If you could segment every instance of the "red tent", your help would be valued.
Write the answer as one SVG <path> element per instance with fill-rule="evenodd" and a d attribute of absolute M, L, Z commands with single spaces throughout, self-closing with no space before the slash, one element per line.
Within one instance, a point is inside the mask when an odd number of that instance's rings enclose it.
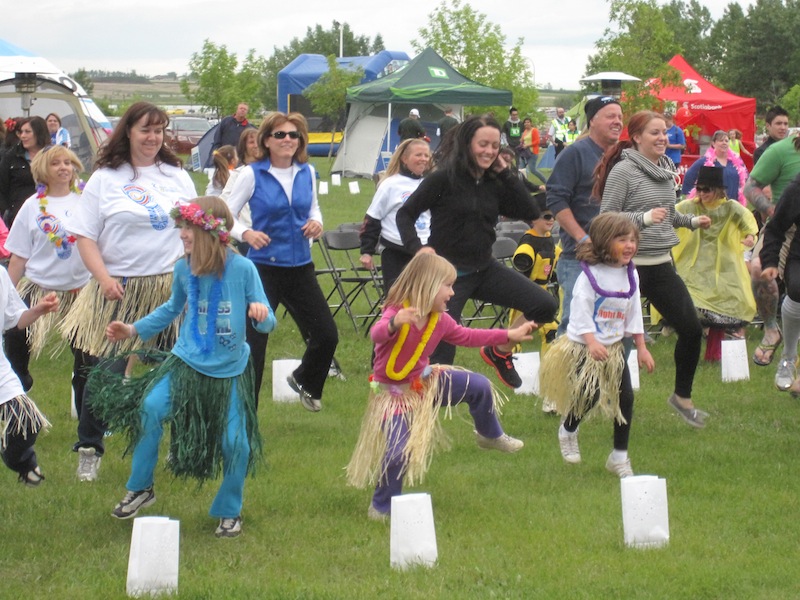
<path fill-rule="evenodd" d="M 660 101 L 676 103 L 675 123 L 686 131 L 687 127 L 693 125 L 699 127 L 698 135 L 691 137 L 687 135 L 687 148 L 682 158 L 682 165 L 689 167 L 698 157 L 701 144 L 704 148 L 710 143 L 710 138 L 716 130 L 728 131 L 734 128 L 742 131 L 743 145 L 752 153 L 755 147 L 755 121 L 756 99 L 737 96 L 717 88 L 698 74 L 681 55 L 676 55 L 667 63 L 680 72 L 684 87 L 665 87 L 657 94 Z M 743 156 L 748 168 L 752 167 L 749 157 Z"/>

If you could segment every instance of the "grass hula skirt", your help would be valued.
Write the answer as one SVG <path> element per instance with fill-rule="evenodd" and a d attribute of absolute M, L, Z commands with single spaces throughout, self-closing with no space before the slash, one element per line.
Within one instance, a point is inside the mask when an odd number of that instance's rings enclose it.
<path fill-rule="evenodd" d="M 21 279 L 16 290 L 29 306 L 33 306 L 49 293 L 55 292 L 59 301 L 58 311 L 44 314 L 28 327 L 27 336 L 31 357 L 35 359 L 39 357 L 47 342 L 50 334 L 63 320 L 71 309 L 77 297 L 80 290 L 62 291 L 45 289 L 27 279 Z M 56 356 L 64 348 L 64 344 L 58 344 L 52 349 L 51 358 Z"/>
<path fill-rule="evenodd" d="M 218 478 L 222 470 L 222 445 L 227 426 L 227 418 L 233 382 L 237 385 L 238 398 L 241 403 L 240 412 L 246 419 L 245 431 L 239 431 L 236 435 L 247 435 L 250 451 L 247 471 L 252 474 L 256 461 L 261 458 L 262 445 L 256 412 L 252 366 L 249 362 L 244 373 L 234 378 L 214 378 L 201 374 L 171 353 L 160 365 L 141 376 L 128 379 L 101 368 L 92 368 L 87 384 L 87 399 L 96 415 L 108 423 L 110 430 L 124 434 L 129 439 L 125 454 L 132 452 L 143 433 L 143 400 L 158 381 L 169 374 L 171 409 L 163 424 L 171 429 L 170 456 L 167 467 L 176 477 L 197 479 L 201 482 Z"/>
<path fill-rule="evenodd" d="M 595 395 L 599 392 L 599 399 L 597 403 L 604 414 L 620 423 L 626 422 L 619 408 L 619 388 L 625 364 L 623 345 L 620 341 L 608 347 L 608 360 L 600 362 L 591 358 L 586 345 L 572 341 L 566 335 L 562 335 L 552 344 L 542 360 L 539 376 L 540 380 L 540 395 L 554 402 L 557 407 L 558 413 L 565 416 L 571 414 L 581 419 L 593 408 Z"/>
<path fill-rule="evenodd" d="M 61 336 L 73 341 L 74 346 L 93 356 L 104 357 L 132 352 L 142 347 L 172 348 L 176 339 L 180 323 L 179 318 L 145 345 L 137 335 L 118 343 L 106 339 L 105 331 L 108 324 L 115 319 L 127 323 L 132 323 L 146 316 L 170 298 L 173 277 L 171 272 L 166 274 L 137 277 L 114 278 L 123 285 L 125 291 L 122 299 L 118 301 L 108 301 L 104 296 L 101 287 L 95 279 L 91 279 L 79 294 L 72 307 L 60 326 Z"/>
<path fill-rule="evenodd" d="M 411 383 L 399 384 L 383 384 L 373 381 L 357 444 L 346 470 L 348 484 L 360 488 L 375 484 L 386 475 L 384 461 L 395 429 L 404 421 L 408 431 L 408 436 L 403 455 L 405 465 L 404 478 L 412 486 L 423 481 L 435 452 L 449 448 L 449 441 L 438 419 L 439 408 L 444 404 L 447 418 L 451 417 L 451 407 L 460 401 L 449 396 L 442 401 L 441 394 L 450 371 L 462 369 L 444 365 L 433 365 L 430 376 L 418 379 Z M 505 401 L 503 394 L 492 385 L 493 409 L 499 414 L 499 409 Z"/>
<path fill-rule="evenodd" d="M 51 425 L 32 400 L 26 394 L 22 394 L 0 405 L 0 446 L 4 451 L 7 446 L 9 433 L 27 436 L 27 432 L 37 433 L 42 430 L 50 428 Z"/>

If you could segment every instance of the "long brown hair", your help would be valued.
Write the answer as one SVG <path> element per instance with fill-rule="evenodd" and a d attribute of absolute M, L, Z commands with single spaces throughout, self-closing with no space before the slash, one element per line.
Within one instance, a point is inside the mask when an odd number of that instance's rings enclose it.
<path fill-rule="evenodd" d="M 230 176 L 230 169 L 237 166 L 237 153 L 235 148 L 231 145 L 223 145 L 212 153 L 215 170 L 212 180 L 216 188 L 220 189 L 224 188 Z"/>
<path fill-rule="evenodd" d="M 602 198 L 608 175 L 611 170 L 621 159 L 622 151 L 626 149 L 631 148 L 638 150 L 638 146 L 633 139 L 635 135 L 640 135 L 644 130 L 650 121 L 657 118 L 664 120 L 664 116 L 656 112 L 647 110 L 637 112 L 632 116 L 627 125 L 628 135 L 628 140 L 620 141 L 606 151 L 601 160 L 596 167 L 594 173 L 594 186 L 592 192 L 592 197 L 599 202 Z"/>
<path fill-rule="evenodd" d="M 169 118 L 165 111 L 150 102 L 139 101 L 131 105 L 121 118 L 107 142 L 100 148 L 94 169 L 104 168 L 117 169 L 126 164 L 132 165 L 134 172 L 134 179 L 137 175 L 136 170 L 131 163 L 131 154 L 129 132 L 130 128 L 140 120 L 146 116 L 145 125 L 160 125 L 167 126 Z M 156 164 L 163 163 L 180 168 L 181 162 L 178 157 L 163 143 L 156 157 Z"/>
<path fill-rule="evenodd" d="M 607 212 L 599 215 L 592 220 L 589 230 L 590 241 L 578 246 L 575 258 L 593 265 L 598 264 L 612 264 L 616 259 L 613 252 L 612 244 L 615 238 L 626 235 L 633 234 L 638 246 L 639 240 L 639 230 L 633 222 L 621 213 Z"/>

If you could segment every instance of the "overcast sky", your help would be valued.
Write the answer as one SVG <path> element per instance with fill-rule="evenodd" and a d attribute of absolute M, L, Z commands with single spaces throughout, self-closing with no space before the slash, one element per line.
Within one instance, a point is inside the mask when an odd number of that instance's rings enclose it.
<path fill-rule="evenodd" d="M 274 0 L 236 0 L 230 3 L 213 0 L 87 0 L 76 2 L 65 0 L 34 0 L 18 10 L 4 11 L 2 38 L 47 59 L 68 73 L 80 69 L 131 71 L 150 76 L 170 72 L 185 73 L 191 53 L 201 50 L 204 38 L 225 45 L 242 59 L 250 48 L 268 58 L 276 47 L 284 47 L 294 37 L 304 38 L 307 28 L 319 24 L 328 29 L 334 20 L 348 23 L 355 34 L 373 37 L 380 32 L 387 49 L 407 52 L 413 58 L 412 44 L 436 3 L 430 0 L 406 0 L 391 2 L 359 0 L 305 0 L 285 3 Z M 537 84 L 577 89 L 589 56 L 608 25 L 608 2 L 601 0 L 540 0 L 533 2 L 498 2 L 494 0 L 470 0 L 468 4 L 501 28 L 510 44 L 524 37 L 524 53 L 532 64 Z M 715 19 L 719 19 L 730 0 L 703 0 Z M 750 1 L 739 0 L 746 11 Z"/>

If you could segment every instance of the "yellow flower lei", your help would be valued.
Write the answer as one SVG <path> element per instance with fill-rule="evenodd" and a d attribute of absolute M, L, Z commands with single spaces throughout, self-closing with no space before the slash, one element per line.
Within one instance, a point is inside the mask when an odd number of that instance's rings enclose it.
<path fill-rule="evenodd" d="M 401 381 L 406 378 L 417 363 L 421 356 L 438 322 L 440 316 L 438 312 L 431 312 L 429 317 L 427 326 L 413 354 L 409 359 L 403 369 L 399 372 L 395 371 L 396 362 L 400 352 L 408 336 L 410 328 L 410 323 L 403 324 L 400 329 L 400 334 L 393 348 L 386 366 L 386 373 L 389 378 L 396 381 Z M 408 309 L 409 303 L 405 300 L 403 307 Z"/>

